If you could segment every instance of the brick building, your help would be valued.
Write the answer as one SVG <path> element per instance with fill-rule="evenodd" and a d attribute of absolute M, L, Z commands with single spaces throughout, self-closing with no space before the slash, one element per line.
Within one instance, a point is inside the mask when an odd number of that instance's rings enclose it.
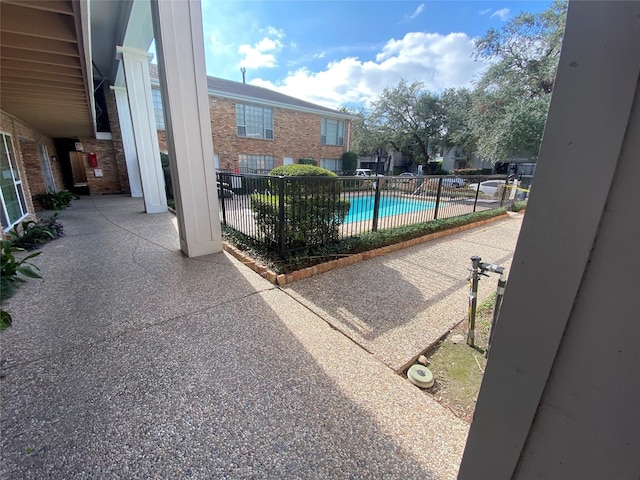
<path fill-rule="evenodd" d="M 264 88 L 208 76 L 208 91 L 214 154 L 214 164 L 216 169 L 256 173 L 266 173 L 274 167 L 285 164 L 298 163 L 300 159 L 313 159 L 321 166 L 335 172 L 342 172 L 341 155 L 349 149 L 353 116 L 292 97 Z M 167 149 L 161 98 L 155 67 L 152 63 L 151 68 L 153 102 L 158 130 L 160 149 L 166 153 Z"/>

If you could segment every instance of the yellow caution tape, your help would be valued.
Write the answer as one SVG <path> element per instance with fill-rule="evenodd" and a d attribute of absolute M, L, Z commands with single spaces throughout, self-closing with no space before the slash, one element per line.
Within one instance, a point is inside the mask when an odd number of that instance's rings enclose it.
<path fill-rule="evenodd" d="M 506 185 L 506 188 L 516 188 L 516 190 L 518 190 L 526 192 L 530 192 L 530 190 L 528 189 L 523 188 L 519 187 L 513 187 L 513 185 Z"/>

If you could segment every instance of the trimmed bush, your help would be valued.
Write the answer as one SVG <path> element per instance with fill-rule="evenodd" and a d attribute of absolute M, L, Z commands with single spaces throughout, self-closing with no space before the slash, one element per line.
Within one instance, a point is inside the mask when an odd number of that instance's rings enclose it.
<path fill-rule="evenodd" d="M 298 160 L 298 164 L 303 165 L 310 165 L 317 166 L 317 161 L 313 159 L 307 158 L 302 158 Z"/>
<path fill-rule="evenodd" d="M 527 200 L 523 200 L 525 201 L 517 201 L 513 203 L 511 207 L 511 211 L 516 212 L 526 209 L 527 204 Z"/>
<path fill-rule="evenodd" d="M 471 175 L 481 175 L 483 170 L 482 169 L 472 168 L 465 168 L 461 169 L 454 169 L 453 172 L 454 175 L 470 176 Z"/>
<path fill-rule="evenodd" d="M 501 215 L 506 212 L 506 208 L 499 208 L 453 217 L 440 219 L 418 224 L 365 233 L 358 237 L 351 237 L 335 242 L 304 249 L 288 255 L 286 259 L 280 259 L 271 251 L 266 250 L 263 246 L 242 234 L 227 227 L 223 227 L 224 238 L 241 250 L 248 252 L 252 257 L 258 259 L 277 273 L 288 273 L 304 267 L 315 265 L 347 255 L 355 254 L 398 243 L 415 238 Z"/>
<path fill-rule="evenodd" d="M 270 172 L 270 176 L 289 177 L 296 177 L 271 179 L 269 193 L 251 195 L 251 203 L 258 230 L 267 243 L 277 247 L 283 242 L 289 248 L 300 248 L 334 242 L 339 239 L 339 228 L 348 213 L 350 205 L 348 201 L 341 199 L 341 186 L 334 173 L 316 166 L 299 164 L 277 167 Z M 282 192 L 284 200 L 283 210 L 284 222 L 282 229 L 284 237 L 280 239 L 280 192 Z"/>
<path fill-rule="evenodd" d="M 348 175 L 351 175 L 356 170 L 358 163 L 358 156 L 355 152 L 349 151 L 343 153 L 341 158 L 342 160 L 342 168 L 343 172 L 347 172 Z"/>

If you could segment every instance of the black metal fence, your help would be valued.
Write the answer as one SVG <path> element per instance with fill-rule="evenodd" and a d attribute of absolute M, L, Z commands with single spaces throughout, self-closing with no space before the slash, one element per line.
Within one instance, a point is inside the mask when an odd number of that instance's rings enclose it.
<path fill-rule="evenodd" d="M 452 176 L 336 177 L 280 177 L 263 175 L 217 172 L 221 223 L 276 251 L 283 257 L 294 251 L 320 245 L 370 232 L 415 224 L 511 205 L 514 201 L 526 198 L 527 190 L 514 188 L 507 176 L 474 176 L 456 177 Z"/>

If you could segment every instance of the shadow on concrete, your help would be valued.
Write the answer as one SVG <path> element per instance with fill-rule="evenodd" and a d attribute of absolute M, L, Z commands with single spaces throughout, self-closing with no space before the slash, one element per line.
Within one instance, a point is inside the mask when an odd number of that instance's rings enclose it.
<path fill-rule="evenodd" d="M 7 305 L 14 317 L 14 326 L 0 335 L 2 350 L 2 421 L 0 475 L 4 478 L 77 478 L 82 477 L 173 478 L 454 478 L 466 436 L 466 426 L 337 334 L 306 309 L 223 253 L 198 259 L 186 259 L 177 250 L 177 238 L 170 242 L 173 220 L 170 215 L 140 215 L 138 201 L 111 197 L 102 199 L 84 199 L 60 215 L 68 236 L 46 245 L 37 260 L 45 280 L 30 282 Z M 364 384 L 359 377 L 363 369 L 377 378 Z"/>

